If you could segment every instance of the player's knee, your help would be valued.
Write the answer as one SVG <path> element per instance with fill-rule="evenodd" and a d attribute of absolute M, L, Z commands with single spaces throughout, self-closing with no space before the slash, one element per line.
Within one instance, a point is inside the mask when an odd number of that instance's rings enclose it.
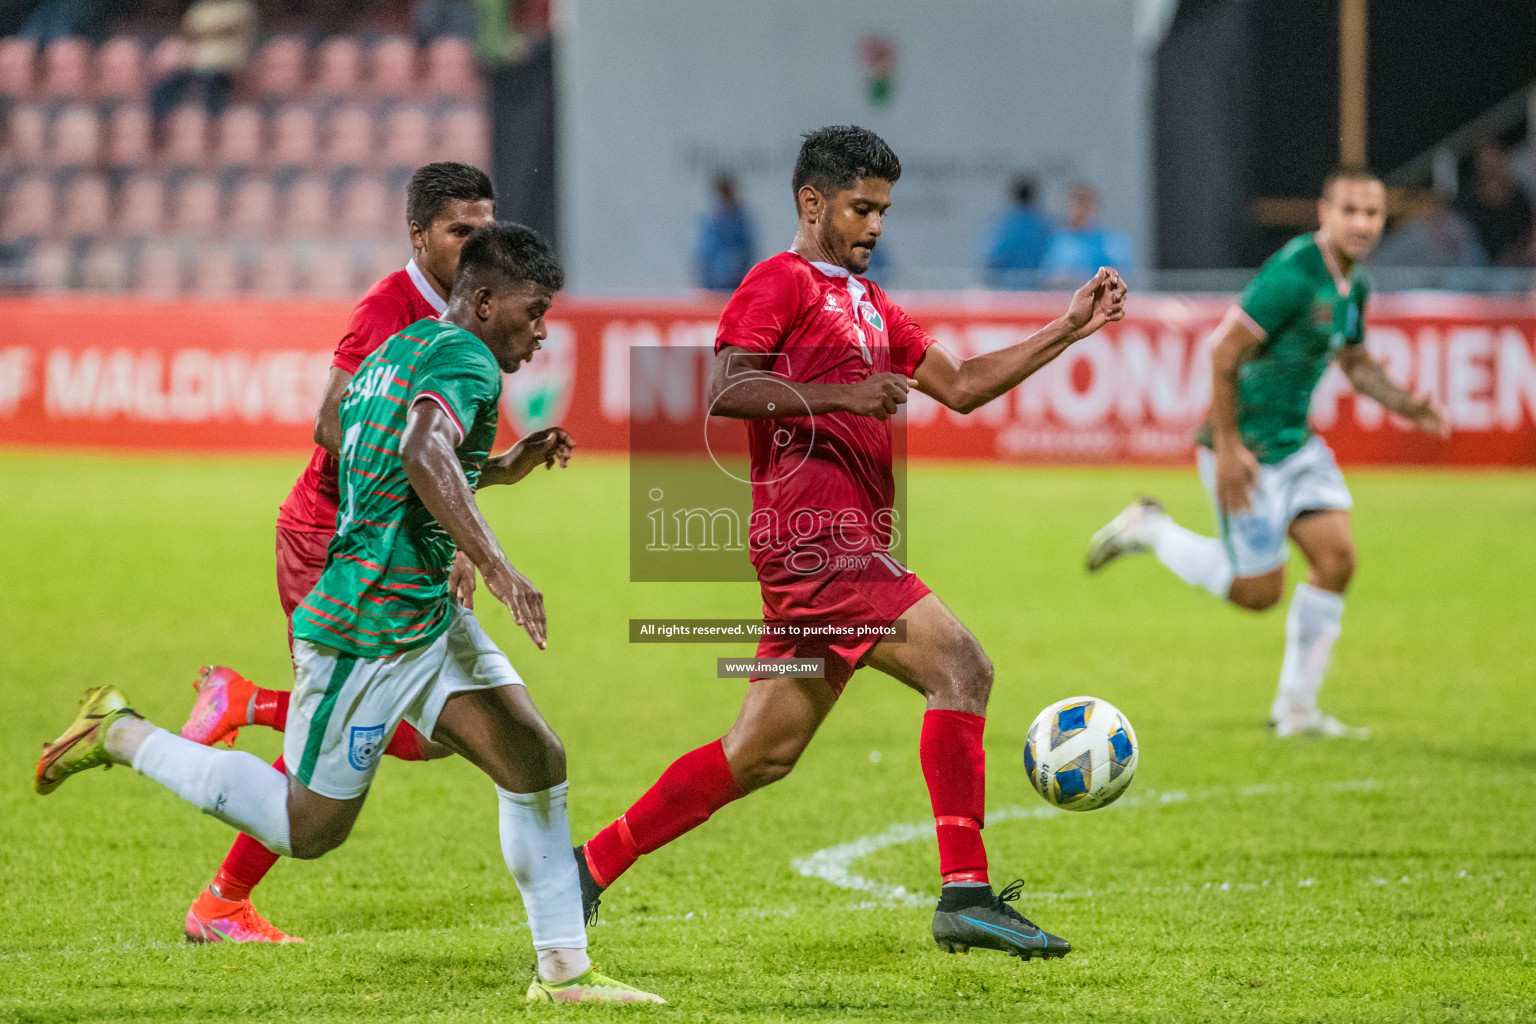
<path fill-rule="evenodd" d="M 740 764 L 731 764 L 732 772 L 741 788 L 748 792 L 765 787 L 783 779 L 793 770 L 804 748 L 802 744 L 786 742 L 758 752 Z"/>
<path fill-rule="evenodd" d="M 1352 545 L 1341 545 L 1327 551 L 1318 557 L 1313 567 L 1315 584 L 1322 588 L 1337 593 L 1343 593 L 1352 579 L 1356 568 L 1356 552 Z"/>
<path fill-rule="evenodd" d="M 350 831 L 349 825 L 346 829 L 296 827 L 291 830 L 289 843 L 290 855 L 293 859 L 305 860 L 316 859 L 337 848 L 344 843 Z"/>
<path fill-rule="evenodd" d="M 1276 605 L 1283 595 L 1284 583 L 1283 575 L 1277 573 L 1260 577 L 1240 578 L 1233 581 L 1228 597 L 1229 601 L 1236 606 L 1253 611 L 1264 611 Z"/>

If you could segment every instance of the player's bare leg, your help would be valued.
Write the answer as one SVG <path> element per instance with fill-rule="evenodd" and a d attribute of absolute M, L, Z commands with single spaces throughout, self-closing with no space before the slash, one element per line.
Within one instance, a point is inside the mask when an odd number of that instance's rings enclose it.
<path fill-rule="evenodd" d="M 1344 594 L 1352 578 L 1356 560 L 1348 511 L 1337 509 L 1303 512 L 1292 521 L 1288 532 L 1309 563 L 1308 579 L 1295 588 L 1287 618 L 1286 651 L 1271 715 L 1277 737 L 1313 733 L 1326 736 L 1363 739 L 1369 737 L 1368 729 L 1349 727 L 1319 710 L 1317 696 L 1325 676 L 1334 643 L 1340 633 Z"/>
<path fill-rule="evenodd" d="M 933 924 L 934 939 L 943 950 L 963 953 L 974 947 L 996 949 L 1022 958 L 1059 957 L 1071 951 L 1070 943 L 1035 926 L 1011 907 L 1023 884 L 1020 880 L 995 895 L 988 880 L 986 852 L 981 838 L 985 810 L 984 717 L 993 679 L 993 665 L 974 636 L 935 594 L 928 594 L 905 612 L 905 642 L 881 641 L 865 655 L 864 664 L 877 668 L 923 694 L 927 702 L 920 747 L 920 758 L 935 817 L 943 885 Z"/>

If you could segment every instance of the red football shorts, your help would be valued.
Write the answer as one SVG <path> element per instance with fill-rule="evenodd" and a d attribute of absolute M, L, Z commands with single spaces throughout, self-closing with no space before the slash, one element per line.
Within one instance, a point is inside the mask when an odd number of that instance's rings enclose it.
<path fill-rule="evenodd" d="M 316 585 L 324 568 L 328 546 L 332 538 L 333 533 L 290 529 L 278 524 L 276 532 L 276 577 L 280 600 L 284 613 L 289 619 L 289 640 L 291 649 L 293 640 L 291 617 L 294 611 Z"/>
<path fill-rule="evenodd" d="M 893 623 L 931 590 L 920 578 L 883 552 L 872 554 L 864 567 L 826 570 L 810 575 L 794 573 L 777 560 L 766 562 L 758 568 L 765 624 L 782 623 L 803 627 L 854 622 L 883 625 Z M 839 696 L 861 660 L 882 637 L 867 635 L 843 637 L 764 637 L 757 647 L 757 658 L 824 658 L 827 682 Z"/>

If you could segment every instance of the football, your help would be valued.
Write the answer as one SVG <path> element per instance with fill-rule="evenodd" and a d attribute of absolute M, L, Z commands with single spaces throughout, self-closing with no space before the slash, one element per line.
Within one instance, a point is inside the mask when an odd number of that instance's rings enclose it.
<path fill-rule="evenodd" d="M 1033 722 L 1026 737 L 1023 754 L 1024 765 L 1034 788 L 1048 803 L 1067 810 L 1084 811 L 1102 807 L 1116 800 L 1129 786 L 1137 765 L 1138 749 L 1135 733 L 1128 719 L 1118 709 L 1106 701 L 1085 695 L 1061 700 L 1044 709 Z"/>

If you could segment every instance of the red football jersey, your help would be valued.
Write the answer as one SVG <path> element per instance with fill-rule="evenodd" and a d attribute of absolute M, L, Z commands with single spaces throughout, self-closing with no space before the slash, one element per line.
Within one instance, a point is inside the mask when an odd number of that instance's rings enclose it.
<path fill-rule="evenodd" d="M 440 316 L 447 306 L 412 258 L 405 268 L 378 281 L 355 307 L 346 333 L 335 350 L 332 366 L 351 373 L 388 338 L 421 319 Z M 306 467 L 279 509 L 279 526 L 288 530 L 334 533 L 339 501 L 337 460 L 317 445 Z"/>
<path fill-rule="evenodd" d="M 753 563 L 759 567 L 791 548 L 814 542 L 827 554 L 883 551 L 888 548 L 894 495 L 891 422 L 849 412 L 747 421 L 753 490 Z M 813 263 L 792 252 L 782 252 L 754 266 L 724 309 L 717 334 L 716 351 L 727 345 L 770 356 L 763 368 L 786 379 L 786 400 L 794 403 L 793 382 L 856 383 L 882 371 L 912 375 L 933 340 L 874 283 L 828 264 Z"/>

